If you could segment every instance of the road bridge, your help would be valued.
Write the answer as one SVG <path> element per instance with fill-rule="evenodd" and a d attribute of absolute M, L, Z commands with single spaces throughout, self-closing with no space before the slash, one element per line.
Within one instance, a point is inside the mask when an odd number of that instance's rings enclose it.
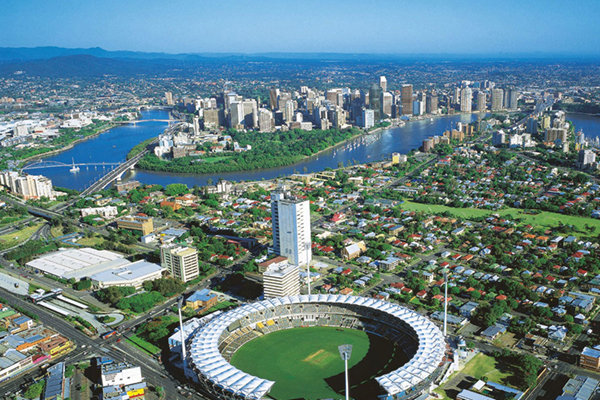
<path fill-rule="evenodd" d="M 133 169 L 140 159 L 144 157 L 149 151 L 148 147 L 141 152 L 135 156 L 128 160 L 122 163 L 115 168 L 111 170 L 105 175 L 93 183 L 88 187 L 80 193 L 80 197 L 85 197 L 91 194 L 103 189 L 107 186 L 112 182 L 116 180 L 121 178 L 124 173 L 129 169 Z M 158 140 L 156 137 L 149 145 L 155 144 Z"/>

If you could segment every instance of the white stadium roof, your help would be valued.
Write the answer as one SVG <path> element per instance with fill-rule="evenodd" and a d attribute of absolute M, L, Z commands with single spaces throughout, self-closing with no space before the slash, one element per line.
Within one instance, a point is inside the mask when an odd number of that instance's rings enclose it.
<path fill-rule="evenodd" d="M 255 303 L 244 305 L 221 315 L 197 331 L 190 345 L 191 361 L 199 372 L 210 381 L 235 394 L 248 399 L 260 399 L 268 393 L 275 382 L 255 377 L 236 368 L 227 362 L 219 351 L 219 339 L 231 324 L 253 313 L 288 304 L 307 303 L 336 303 L 361 306 L 376 309 L 391 315 L 403 321 L 415 330 L 419 342 L 416 354 L 404 365 L 398 369 L 375 379 L 388 394 L 393 395 L 407 390 L 423 382 L 441 365 L 445 350 L 444 336 L 434 323 L 425 317 L 404 307 L 377 299 L 353 296 L 331 295 L 304 295 L 270 299 Z"/>

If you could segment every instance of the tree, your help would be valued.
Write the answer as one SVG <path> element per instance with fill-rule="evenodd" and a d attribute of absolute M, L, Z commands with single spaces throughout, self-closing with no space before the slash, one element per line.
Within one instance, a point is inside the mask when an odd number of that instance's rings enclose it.
<path fill-rule="evenodd" d="M 165 190 L 165 194 L 168 196 L 179 196 L 188 193 L 188 189 L 187 185 L 183 184 L 173 183 L 175 184 L 170 184 L 166 186 Z"/>
<path fill-rule="evenodd" d="M 38 399 L 41 395 L 45 387 L 45 380 L 39 382 L 29 386 L 26 392 L 25 391 L 24 397 L 28 398 L 29 399 Z"/>

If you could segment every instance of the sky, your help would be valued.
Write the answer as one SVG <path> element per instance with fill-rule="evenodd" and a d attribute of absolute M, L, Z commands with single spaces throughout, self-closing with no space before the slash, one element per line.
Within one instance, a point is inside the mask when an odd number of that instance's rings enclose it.
<path fill-rule="evenodd" d="M 594 0 L 342 0 L 192 0 L 159 0 L 2 0 L 0 4 L 0 47 L 21 47 L 54 46 L 73 48 L 101 47 L 107 50 L 122 50 L 175 53 L 212 53 L 312 52 L 410 54 L 557 54 L 600 55 L 600 0 Z"/>

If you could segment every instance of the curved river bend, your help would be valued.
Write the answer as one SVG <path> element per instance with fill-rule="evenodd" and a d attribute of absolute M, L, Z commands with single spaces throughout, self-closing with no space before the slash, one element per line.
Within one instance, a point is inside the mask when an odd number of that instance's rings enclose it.
<path fill-rule="evenodd" d="M 270 169 L 199 175 L 134 170 L 124 174 L 123 180 L 138 180 L 143 183 L 166 185 L 172 183 L 183 183 L 191 187 L 195 185 L 206 185 L 209 178 L 216 182 L 220 178 L 232 181 L 271 179 L 296 172 L 315 172 L 330 168 L 336 168 L 341 161 L 346 165 L 350 162 L 364 163 L 379 160 L 393 152 L 406 153 L 421 146 L 423 140 L 429 136 L 440 135 L 446 130 L 460 122 L 467 123 L 478 119 L 478 114 L 462 114 L 448 117 L 441 117 L 408 122 L 403 126 L 385 130 L 376 135 L 371 135 L 366 139 L 352 142 L 327 151 L 294 165 Z M 48 161 L 58 161 L 69 165 L 74 158 L 76 163 L 117 163 L 123 161 L 130 150 L 141 141 L 158 136 L 168 125 L 163 122 L 151 121 L 136 124 L 120 126 L 109 130 L 92 139 L 83 142 L 66 151 L 44 159 Z M 28 173 L 45 175 L 50 178 L 55 186 L 81 190 L 105 173 L 102 167 L 81 167 L 80 173 L 71 173 L 67 167 L 32 169 Z M 592 116 L 569 114 L 568 119 L 574 122 L 576 130 L 583 129 L 587 136 L 596 137 L 600 132 L 600 118 Z M 142 120 L 170 118 L 168 111 L 142 111 Z"/>

